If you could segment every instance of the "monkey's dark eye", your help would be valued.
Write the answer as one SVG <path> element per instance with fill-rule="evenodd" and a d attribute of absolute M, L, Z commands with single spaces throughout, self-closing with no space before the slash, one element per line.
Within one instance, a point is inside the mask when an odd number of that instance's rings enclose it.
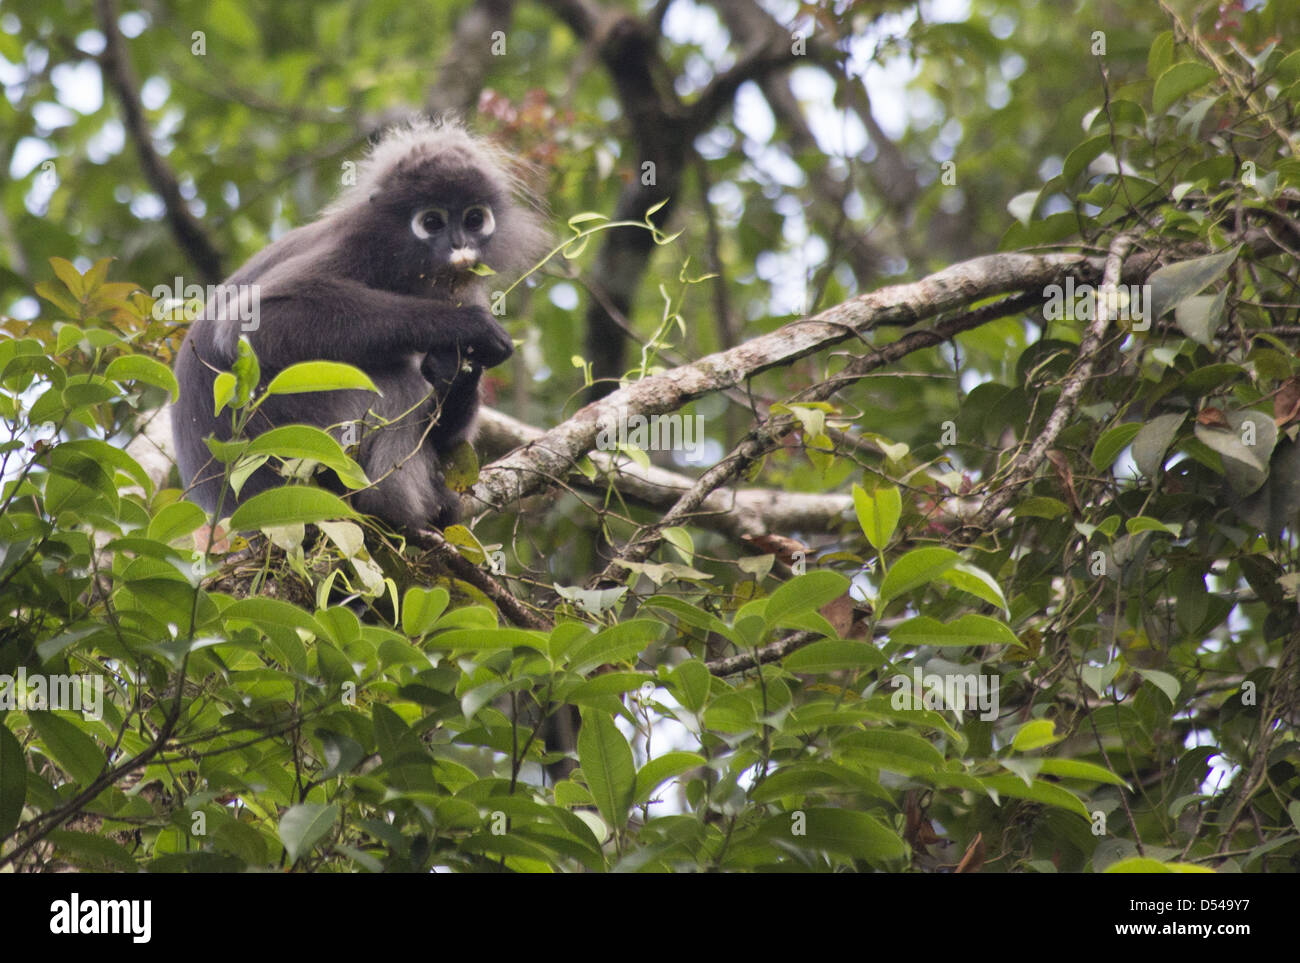
<path fill-rule="evenodd" d="M 464 227 L 472 233 L 479 233 L 486 237 L 493 233 L 495 226 L 494 219 L 490 208 L 482 205 L 476 205 L 466 209 L 463 218 Z"/>
<path fill-rule="evenodd" d="M 412 217 L 411 225 L 413 233 L 420 239 L 426 239 L 432 235 L 441 231 L 447 226 L 447 216 L 445 211 L 437 208 L 430 208 L 418 212 Z"/>

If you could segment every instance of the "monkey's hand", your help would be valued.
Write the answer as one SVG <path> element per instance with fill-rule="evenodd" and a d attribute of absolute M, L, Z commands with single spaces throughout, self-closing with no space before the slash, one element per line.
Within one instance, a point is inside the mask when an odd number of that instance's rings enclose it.
<path fill-rule="evenodd" d="M 475 389 L 483 368 L 470 358 L 456 351 L 437 351 L 426 354 L 421 365 L 421 374 L 436 390 L 438 398 L 445 398 L 464 389 Z"/>
<path fill-rule="evenodd" d="M 448 355 L 466 360 L 481 369 L 491 368 L 507 360 L 514 352 L 513 343 L 509 335 L 493 315 L 484 307 L 472 305 L 450 309 L 439 318 L 435 341 L 428 346 L 428 354 Z"/>

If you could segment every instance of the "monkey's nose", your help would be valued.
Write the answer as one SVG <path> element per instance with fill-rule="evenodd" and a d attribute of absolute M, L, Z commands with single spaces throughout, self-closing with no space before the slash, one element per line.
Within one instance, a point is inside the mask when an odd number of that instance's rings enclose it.
<path fill-rule="evenodd" d="M 449 258 L 451 266 L 459 270 L 465 270 L 473 267 L 478 263 L 479 253 L 476 248 L 470 247 L 461 247 L 452 251 Z"/>

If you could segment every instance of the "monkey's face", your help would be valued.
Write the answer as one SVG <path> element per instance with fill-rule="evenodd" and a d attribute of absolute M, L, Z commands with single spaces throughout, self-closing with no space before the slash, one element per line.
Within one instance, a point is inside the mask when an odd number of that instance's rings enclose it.
<path fill-rule="evenodd" d="M 415 238 L 428 246 L 435 276 L 452 278 L 461 273 L 470 272 L 480 264 L 496 228 L 496 222 L 491 204 L 484 200 L 474 200 L 466 205 L 450 201 L 419 208 L 411 214 L 410 229 Z"/>
<path fill-rule="evenodd" d="M 389 270 L 397 269 L 406 276 L 394 279 L 394 287 L 449 296 L 479 280 L 476 267 L 491 264 L 494 241 L 499 243 L 497 214 L 508 194 L 490 178 L 473 169 L 455 163 L 456 158 L 436 156 L 398 174 L 392 191 L 382 202 L 382 215 L 387 223 L 386 234 L 397 234 Z"/>

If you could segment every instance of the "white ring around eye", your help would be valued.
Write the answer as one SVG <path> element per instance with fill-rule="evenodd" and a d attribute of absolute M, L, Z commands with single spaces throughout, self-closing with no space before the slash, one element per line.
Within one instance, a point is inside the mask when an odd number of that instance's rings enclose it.
<path fill-rule="evenodd" d="M 495 229 L 495 220 L 491 208 L 486 205 L 475 205 L 466 209 L 465 217 L 472 211 L 479 210 L 483 216 L 483 223 L 477 232 L 483 237 L 487 237 L 491 236 Z"/>
<path fill-rule="evenodd" d="M 436 213 L 441 215 L 445 226 L 447 219 L 447 215 L 446 211 L 440 208 L 427 208 L 416 212 L 413 216 L 411 222 L 411 228 L 416 237 L 422 240 L 428 239 L 432 234 L 422 225 L 423 218 L 431 213 Z"/>

